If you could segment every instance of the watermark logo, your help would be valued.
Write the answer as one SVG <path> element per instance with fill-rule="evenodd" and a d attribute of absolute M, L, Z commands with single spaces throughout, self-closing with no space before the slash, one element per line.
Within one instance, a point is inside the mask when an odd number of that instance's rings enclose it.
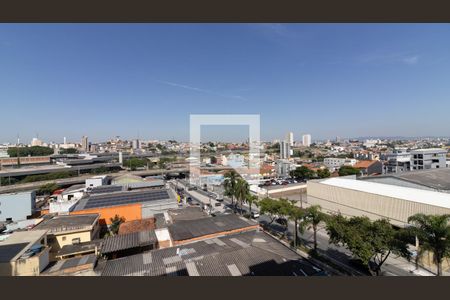
<path fill-rule="evenodd" d="M 201 126 L 216 125 L 243 125 L 249 127 L 248 152 L 248 156 L 246 157 L 247 165 L 240 167 L 226 166 L 233 169 L 243 178 L 249 182 L 251 179 L 258 179 L 260 172 L 260 114 L 251 114 L 247 115 L 239 114 L 196 114 L 194 115 L 190 115 L 190 156 L 189 160 L 190 180 L 190 184 L 199 184 L 201 176 Z"/>

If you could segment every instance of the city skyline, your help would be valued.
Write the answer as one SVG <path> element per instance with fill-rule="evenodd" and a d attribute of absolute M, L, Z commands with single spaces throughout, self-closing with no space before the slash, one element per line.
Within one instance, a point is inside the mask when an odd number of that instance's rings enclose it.
<path fill-rule="evenodd" d="M 3 110 L 8 112 L 2 116 L 0 142 L 16 142 L 18 133 L 23 143 L 29 143 L 38 131 L 41 140 L 61 142 L 64 136 L 70 141 L 80 141 L 83 135 L 89 136 L 89 141 L 100 142 L 118 135 L 127 139 L 139 138 L 166 140 L 171 139 L 189 141 L 189 115 L 217 113 L 261 114 L 261 140 L 283 139 L 288 131 L 292 131 L 297 142 L 303 134 L 310 133 L 313 139 L 333 139 L 337 136 L 357 137 L 368 136 L 446 136 L 446 113 L 450 108 L 450 87 L 446 81 L 449 76 L 450 56 L 449 26 L 444 24 L 244 24 L 223 25 L 217 24 L 95 24 L 36 24 L 32 25 L 4 24 L 0 27 L 0 96 Z M 206 134 L 205 140 L 235 134 L 235 140 L 246 140 L 245 132 L 226 128 Z"/>

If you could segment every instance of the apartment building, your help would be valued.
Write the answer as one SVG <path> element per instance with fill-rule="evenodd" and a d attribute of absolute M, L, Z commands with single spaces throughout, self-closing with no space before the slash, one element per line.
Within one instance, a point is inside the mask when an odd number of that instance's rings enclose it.
<path fill-rule="evenodd" d="M 417 149 L 411 151 L 411 169 L 414 170 L 430 169 L 439 168 L 446 168 L 446 158 L 447 150 L 438 148 L 431 148 L 429 149 Z"/>

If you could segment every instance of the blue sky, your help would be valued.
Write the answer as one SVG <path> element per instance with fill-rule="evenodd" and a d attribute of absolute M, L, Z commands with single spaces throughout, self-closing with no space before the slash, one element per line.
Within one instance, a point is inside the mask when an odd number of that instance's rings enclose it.
<path fill-rule="evenodd" d="M 287 131 L 292 131 L 297 141 L 303 133 L 310 133 L 315 138 L 370 136 L 404 136 L 449 135 L 450 91 L 450 25 L 446 24 L 0 24 L 0 142 L 14 142 L 18 133 L 24 142 L 29 142 L 37 133 L 42 140 L 61 142 L 64 136 L 73 141 L 79 141 L 82 135 L 88 135 L 92 141 L 101 141 L 117 135 L 125 138 L 170 139 L 187 140 L 189 135 L 189 115 L 215 113 L 261 114 L 261 138 L 268 140 L 284 138 Z M 219 127 L 205 130 L 204 139 L 216 140 L 222 136 L 227 139 L 246 140 L 247 131 Z"/>

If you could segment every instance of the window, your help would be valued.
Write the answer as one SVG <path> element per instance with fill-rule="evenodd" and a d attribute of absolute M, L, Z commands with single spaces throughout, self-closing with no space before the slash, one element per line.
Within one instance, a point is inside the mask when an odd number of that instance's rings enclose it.
<path fill-rule="evenodd" d="M 62 239 L 62 241 L 66 241 L 66 236 L 63 236 Z"/>
<path fill-rule="evenodd" d="M 79 244 L 81 242 L 80 238 L 76 238 L 72 239 L 72 244 Z"/>

